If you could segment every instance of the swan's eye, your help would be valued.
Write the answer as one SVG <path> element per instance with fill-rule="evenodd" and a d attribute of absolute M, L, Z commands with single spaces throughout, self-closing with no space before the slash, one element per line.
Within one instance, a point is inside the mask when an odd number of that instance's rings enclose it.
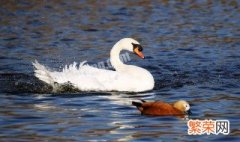
<path fill-rule="evenodd" d="M 141 45 L 139 45 L 138 48 L 139 51 L 143 51 L 143 49 Z"/>
<path fill-rule="evenodd" d="M 140 44 L 136 44 L 132 43 L 133 47 L 133 51 L 134 50 L 137 48 L 139 51 L 143 51 L 143 49 L 141 45 Z"/>

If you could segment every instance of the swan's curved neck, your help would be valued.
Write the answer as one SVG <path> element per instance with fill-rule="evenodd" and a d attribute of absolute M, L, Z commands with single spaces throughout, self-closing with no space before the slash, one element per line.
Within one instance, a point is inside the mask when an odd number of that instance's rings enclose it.
<path fill-rule="evenodd" d="M 110 55 L 110 61 L 113 67 L 113 69 L 114 67 L 116 71 L 119 71 L 123 69 L 126 65 L 124 64 L 123 63 L 120 59 L 120 53 L 123 48 L 122 47 L 120 43 L 119 42 L 115 44 L 111 50 Z"/>

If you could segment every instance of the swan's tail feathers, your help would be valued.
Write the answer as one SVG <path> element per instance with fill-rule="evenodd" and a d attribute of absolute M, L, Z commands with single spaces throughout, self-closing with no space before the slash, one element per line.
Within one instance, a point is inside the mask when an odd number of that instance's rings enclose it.
<path fill-rule="evenodd" d="M 45 66 L 44 66 L 37 62 L 39 61 L 35 60 L 36 61 L 32 63 L 35 69 L 34 71 L 34 75 L 39 79 L 51 85 L 54 85 L 54 80 L 51 75 L 49 70 L 47 70 Z"/>

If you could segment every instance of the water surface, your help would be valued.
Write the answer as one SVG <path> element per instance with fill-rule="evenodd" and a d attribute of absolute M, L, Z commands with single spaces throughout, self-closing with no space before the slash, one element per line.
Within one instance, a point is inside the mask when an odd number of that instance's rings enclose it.
<path fill-rule="evenodd" d="M 51 1 L 47 2 L 41 1 L 0 1 L 0 108 L 0 141 L 7 141 L 100 141 L 239 141 L 240 129 L 239 117 L 240 93 L 240 10 L 238 1 L 200 1 L 192 2 L 184 1 L 178 2 L 164 0 L 157 2 L 113 1 Z M 146 60 L 142 60 L 131 53 L 131 60 L 126 64 L 132 64 L 147 68 L 153 75 L 156 81 L 154 90 L 143 93 L 95 92 L 73 92 L 69 89 L 59 93 L 53 93 L 50 87 L 33 76 L 33 68 L 31 63 L 36 59 L 41 63 L 50 67 L 54 70 L 60 70 L 64 65 L 85 60 L 92 64 L 107 60 L 110 50 L 114 43 L 124 37 L 132 37 L 138 40 L 143 45 Z M 172 117 L 155 117 L 143 116 L 131 105 L 131 101 L 140 99 L 151 100 L 162 100 L 168 102 L 184 99 L 190 102 L 193 114 L 188 117 L 195 119 L 227 119 L 231 122 L 229 135 L 216 135 L 188 136 L 187 131 L 187 121 Z"/>

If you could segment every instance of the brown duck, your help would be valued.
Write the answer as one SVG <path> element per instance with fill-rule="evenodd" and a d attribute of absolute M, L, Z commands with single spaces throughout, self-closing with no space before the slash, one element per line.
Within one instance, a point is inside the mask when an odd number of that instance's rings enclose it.
<path fill-rule="evenodd" d="M 160 116 L 171 116 L 175 115 L 176 116 L 188 114 L 190 113 L 190 107 L 189 103 L 183 100 L 180 100 L 173 103 L 168 103 L 160 101 L 152 102 L 147 102 L 143 100 L 141 101 L 143 102 L 132 102 L 132 105 L 136 106 L 141 113 L 141 114 L 145 115 Z"/>

